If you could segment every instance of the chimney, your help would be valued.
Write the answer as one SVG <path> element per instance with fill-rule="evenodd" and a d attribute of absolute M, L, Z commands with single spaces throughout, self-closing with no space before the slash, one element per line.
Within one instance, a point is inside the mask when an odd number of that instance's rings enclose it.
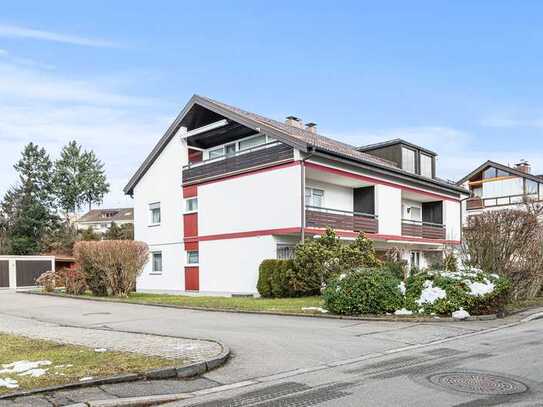
<path fill-rule="evenodd" d="M 286 119 L 285 123 L 292 126 L 300 128 L 304 128 L 302 120 L 297 117 L 293 116 L 287 116 Z"/>
<path fill-rule="evenodd" d="M 531 172 L 531 167 L 529 163 L 526 160 L 522 159 L 518 162 L 520 163 L 515 164 L 515 168 L 518 170 L 528 174 L 532 173 Z"/>
<path fill-rule="evenodd" d="M 305 125 L 305 129 L 310 132 L 315 133 L 316 133 L 317 129 L 317 124 L 313 122 L 310 122 Z"/>

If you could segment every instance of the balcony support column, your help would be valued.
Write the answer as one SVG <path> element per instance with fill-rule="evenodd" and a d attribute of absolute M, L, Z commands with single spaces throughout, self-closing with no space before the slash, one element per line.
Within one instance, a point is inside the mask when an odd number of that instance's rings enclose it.
<path fill-rule="evenodd" d="M 402 202 L 401 189 L 392 187 L 385 185 L 375 185 L 375 205 L 376 213 L 378 216 L 378 234 L 401 236 L 402 225 L 401 220 L 402 208 L 401 204 Z"/>

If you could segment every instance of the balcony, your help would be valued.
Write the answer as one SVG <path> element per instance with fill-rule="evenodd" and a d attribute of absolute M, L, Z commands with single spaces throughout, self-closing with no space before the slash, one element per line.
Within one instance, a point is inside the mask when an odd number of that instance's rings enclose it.
<path fill-rule="evenodd" d="M 266 166 L 279 162 L 286 161 L 293 159 L 293 148 L 280 142 L 275 141 L 273 142 L 238 151 L 234 153 L 194 163 L 190 163 L 183 167 L 183 183 L 185 184 L 212 178 L 216 178 L 227 174 L 236 173 L 244 170 Z"/>
<path fill-rule="evenodd" d="M 326 208 L 311 206 L 306 206 L 306 226 L 308 227 L 323 228 L 330 227 L 334 229 L 359 232 L 372 233 L 378 233 L 378 219 L 377 215 Z"/>
<path fill-rule="evenodd" d="M 498 207 L 502 206 L 504 207 L 526 203 L 536 202 L 540 202 L 538 194 L 533 194 L 529 195 L 525 194 L 515 194 L 517 195 L 512 195 L 488 198 L 472 197 L 466 200 L 466 210 L 473 210 L 482 209 L 490 207 Z"/>
<path fill-rule="evenodd" d="M 477 197 L 473 197 L 468 199 L 467 198 L 466 205 L 467 210 L 471 210 L 482 209 L 484 206 L 483 201 L 481 198 Z"/>
<path fill-rule="evenodd" d="M 425 238 L 430 239 L 446 239 L 446 227 L 442 224 L 428 222 L 418 221 L 406 219 L 402 219 L 402 236 L 409 236 Z"/>

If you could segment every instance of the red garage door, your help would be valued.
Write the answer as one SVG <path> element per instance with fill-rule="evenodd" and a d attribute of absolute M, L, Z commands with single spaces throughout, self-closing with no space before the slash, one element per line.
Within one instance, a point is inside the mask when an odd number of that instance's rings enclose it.
<path fill-rule="evenodd" d="M 199 267 L 185 267 L 185 290 L 195 291 L 199 291 Z"/>

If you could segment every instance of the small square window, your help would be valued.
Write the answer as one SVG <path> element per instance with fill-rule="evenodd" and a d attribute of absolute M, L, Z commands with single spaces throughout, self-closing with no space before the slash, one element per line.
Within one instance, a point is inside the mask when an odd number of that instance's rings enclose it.
<path fill-rule="evenodd" d="M 153 225 L 157 225 L 161 223 L 161 214 L 160 203 L 154 203 L 149 205 L 150 217 L 150 224 Z"/>
<path fill-rule="evenodd" d="M 162 253 L 160 252 L 153 252 L 152 255 L 152 272 L 155 273 L 161 273 L 162 271 Z"/>
<path fill-rule="evenodd" d="M 195 265 L 199 264 L 199 252 L 197 251 L 188 251 L 187 254 L 187 264 L 191 265 Z"/>
<path fill-rule="evenodd" d="M 195 198 L 190 198 L 186 199 L 185 204 L 185 212 L 188 213 L 197 212 L 198 210 L 198 198 L 194 197 Z"/>

